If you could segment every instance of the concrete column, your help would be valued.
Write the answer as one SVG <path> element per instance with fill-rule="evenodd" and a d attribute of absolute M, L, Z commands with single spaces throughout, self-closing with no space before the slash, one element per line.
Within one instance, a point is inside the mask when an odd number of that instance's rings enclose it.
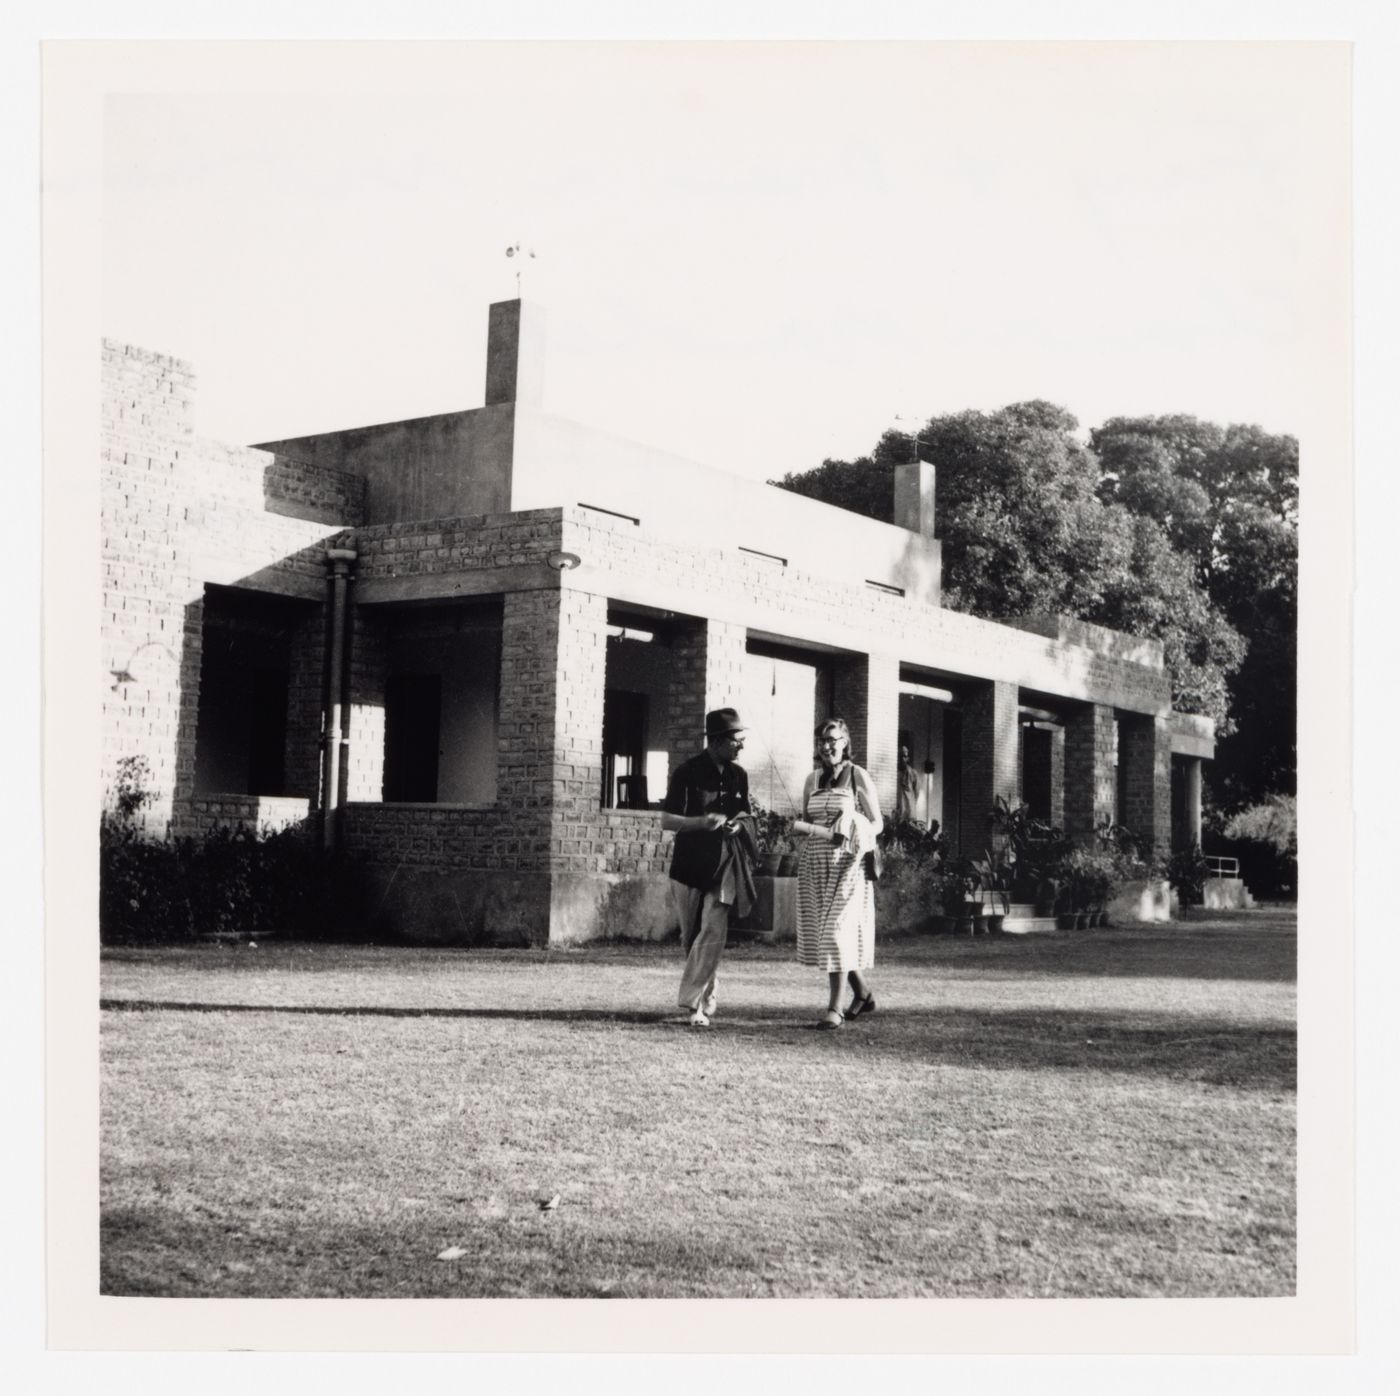
<path fill-rule="evenodd" d="M 1197 757 L 1186 757 L 1184 761 L 1185 791 L 1185 832 L 1188 845 L 1200 845 L 1202 833 L 1202 760 Z"/>
<path fill-rule="evenodd" d="M 1065 729 L 1056 726 L 1049 734 L 1050 738 L 1050 824 L 1063 829 L 1065 818 L 1065 758 L 1066 742 Z"/>
<path fill-rule="evenodd" d="M 897 781 L 899 713 L 899 660 L 888 655 L 855 656 L 834 666 L 833 706 L 835 714 L 845 719 L 850 730 L 852 759 L 872 776 L 885 818 L 893 818 Z"/>
<path fill-rule="evenodd" d="M 978 856 L 992 844 L 994 805 L 998 795 L 1014 805 L 1020 801 L 1020 772 L 1019 689 L 1015 683 L 995 681 L 980 685 L 965 701 L 962 708 L 962 776 L 959 848 L 965 855 Z"/>
<path fill-rule="evenodd" d="M 747 631 L 743 625 L 706 619 L 686 618 L 677 622 L 672 636 L 671 671 L 668 694 L 668 767 L 671 771 L 705 747 L 704 715 L 709 711 L 726 706 L 738 707 L 745 720 L 752 720 L 752 714 L 744 714 L 739 695 L 743 694 Z"/>
<path fill-rule="evenodd" d="M 1064 744 L 1064 829 L 1069 836 L 1079 842 L 1089 842 L 1099 824 L 1116 818 L 1116 724 L 1114 711 L 1110 706 L 1091 704 L 1074 711 L 1066 722 Z"/>
<path fill-rule="evenodd" d="M 1166 720 L 1138 714 L 1125 714 L 1119 725 L 1120 759 L 1123 769 L 1124 808 L 1119 812 L 1119 821 L 1155 852 L 1165 854 L 1171 850 L 1171 754 L 1169 726 Z"/>

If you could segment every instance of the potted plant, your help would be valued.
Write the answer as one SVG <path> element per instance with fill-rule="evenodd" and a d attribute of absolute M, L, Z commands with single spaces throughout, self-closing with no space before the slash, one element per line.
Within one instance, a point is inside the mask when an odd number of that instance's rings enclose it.
<path fill-rule="evenodd" d="M 987 848 L 981 859 L 973 860 L 972 866 L 977 876 L 982 905 L 985 913 L 987 929 L 992 932 L 1001 932 L 1010 909 L 1010 896 L 1015 858 L 1014 851 L 1008 848 L 1004 851 Z"/>
<path fill-rule="evenodd" d="M 954 919 L 956 932 L 960 934 L 975 934 L 977 928 L 975 918 L 980 918 L 981 903 L 978 897 L 979 877 L 971 860 L 965 857 L 958 857 L 944 861 L 941 882 L 944 913 Z"/>
<path fill-rule="evenodd" d="M 1011 865 L 1012 879 L 1008 893 L 1014 900 L 1033 903 L 1037 917 L 1055 915 L 1061 901 L 1061 863 L 1072 846 L 1062 830 L 1034 816 L 1025 804 L 1012 805 L 1003 797 L 997 796 L 992 815 L 997 840 L 1006 850 L 1006 861 Z"/>
<path fill-rule="evenodd" d="M 756 801 L 752 801 L 751 806 L 760 858 L 760 870 L 763 875 L 774 877 L 795 875 L 797 858 L 792 830 L 793 818 L 766 808 Z"/>

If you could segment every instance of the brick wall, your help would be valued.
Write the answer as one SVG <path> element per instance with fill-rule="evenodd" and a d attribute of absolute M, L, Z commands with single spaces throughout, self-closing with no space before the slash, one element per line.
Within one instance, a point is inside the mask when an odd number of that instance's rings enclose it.
<path fill-rule="evenodd" d="M 193 794 L 204 586 L 255 580 L 257 585 L 309 596 L 324 573 L 320 558 L 325 543 L 353 518 L 354 485 L 330 472 L 313 472 L 301 488 L 308 506 L 324 511 L 335 498 L 347 501 L 346 518 L 320 522 L 274 513 L 268 471 L 283 497 L 295 488 L 293 466 L 278 464 L 266 453 L 204 441 L 193 434 L 190 414 L 196 380 L 189 365 L 168 356 L 104 340 L 102 355 L 101 509 L 104 667 L 133 674 L 125 683 L 106 675 L 103 688 L 103 788 L 108 802 L 121 759 L 141 755 L 150 765 L 156 799 L 149 812 L 148 828 L 163 833 L 174 813 L 174 803 Z"/>
<path fill-rule="evenodd" d="M 1089 840 L 1097 827 L 1106 820 L 1116 820 L 1117 787 L 1117 728 L 1114 709 L 1103 705 L 1091 704 L 1075 710 L 1066 721 L 1064 769 L 1064 829 L 1071 837 L 1082 842 Z"/>
<path fill-rule="evenodd" d="M 1015 684 L 995 682 L 982 685 L 965 700 L 962 710 L 962 771 L 959 846 L 962 853 L 977 857 L 993 843 L 992 813 L 998 795 L 1014 805 L 1020 801 L 1020 740 L 1018 690 Z"/>
<path fill-rule="evenodd" d="M 339 526 L 362 524 L 365 518 L 366 483 L 363 477 L 273 454 L 270 462 L 263 466 L 263 490 L 266 507 L 270 512 L 309 521 L 331 523 Z M 259 457 L 266 459 L 267 452 L 256 452 Z"/>
<path fill-rule="evenodd" d="M 503 568 L 543 562 L 548 552 L 561 546 L 561 515 L 559 510 L 536 510 L 504 515 L 476 515 L 424 522 L 381 525 L 356 530 L 354 543 L 360 555 L 355 569 L 360 580 L 421 576 L 451 572 Z"/>
<path fill-rule="evenodd" d="M 555 871 L 618 874 L 664 874 L 669 866 L 670 838 L 661 834 L 659 811 L 594 810 L 554 823 L 542 850 L 531 830 L 541 828 L 519 813 L 496 808 L 470 808 L 436 805 L 362 803 L 347 806 L 343 828 L 346 849 L 371 863 L 423 868 L 518 872 L 543 871 L 543 851 L 551 854 L 547 864 Z"/>
<path fill-rule="evenodd" d="M 306 825 L 311 813 L 309 801 L 303 798 L 286 797 L 224 795 L 207 797 L 201 796 L 177 802 L 171 831 L 178 836 L 199 837 L 221 828 L 241 828 L 260 833 L 270 833 Z"/>

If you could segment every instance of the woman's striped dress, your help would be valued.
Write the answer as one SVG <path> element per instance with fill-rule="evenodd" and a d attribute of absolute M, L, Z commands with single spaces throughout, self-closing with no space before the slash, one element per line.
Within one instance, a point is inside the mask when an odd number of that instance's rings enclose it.
<path fill-rule="evenodd" d="M 837 845 L 818 838 L 809 838 L 801 849 L 797 893 L 797 957 L 800 964 L 834 974 L 873 967 L 875 930 L 874 888 L 864 873 L 863 858 L 845 845 Z M 813 790 L 806 804 L 805 818 L 811 823 L 828 824 L 841 815 L 856 810 L 854 787 L 849 784 Z"/>

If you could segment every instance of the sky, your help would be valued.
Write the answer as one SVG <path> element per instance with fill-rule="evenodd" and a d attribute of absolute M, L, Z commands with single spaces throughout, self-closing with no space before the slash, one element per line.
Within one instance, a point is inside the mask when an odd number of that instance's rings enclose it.
<path fill-rule="evenodd" d="M 218 82 L 108 96 L 105 107 L 101 256 L 103 333 L 194 362 L 199 434 L 239 444 L 480 406 L 488 303 L 515 295 L 517 266 L 548 324 L 545 409 L 761 480 L 870 450 L 883 430 L 942 413 L 1044 397 L 1069 409 L 1087 429 L 1111 416 L 1183 412 L 1298 434 L 1319 322 L 1346 296 L 1346 114 L 1335 49 L 1287 44 L 477 44 L 400 46 L 375 65 L 326 61 L 296 75 L 228 61 Z M 506 259 L 517 239 L 537 256 Z"/>

